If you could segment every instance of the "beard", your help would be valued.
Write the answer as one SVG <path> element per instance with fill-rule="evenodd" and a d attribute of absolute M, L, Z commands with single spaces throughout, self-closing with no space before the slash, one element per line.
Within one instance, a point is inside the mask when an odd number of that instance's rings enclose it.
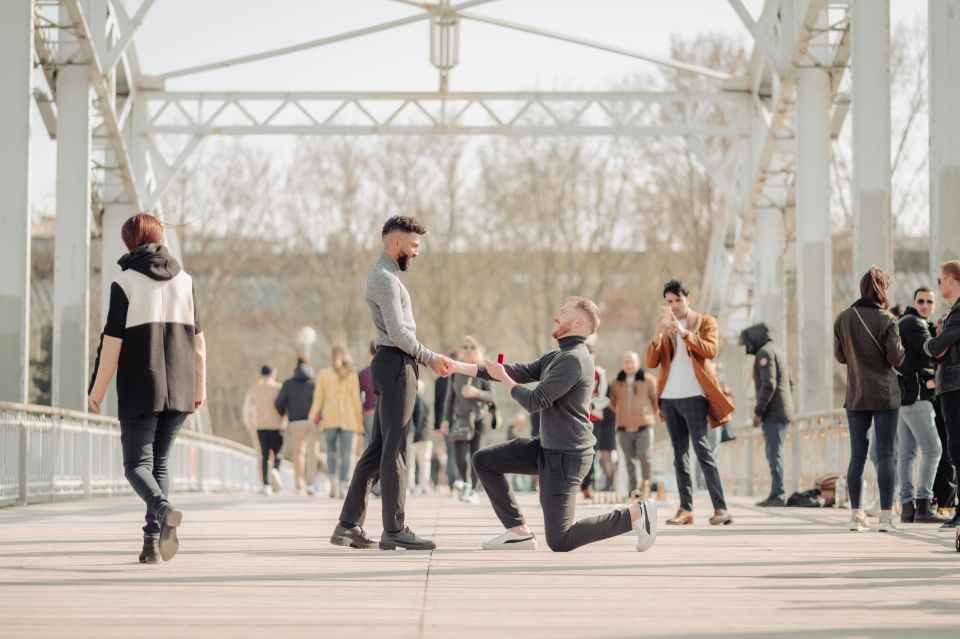
<path fill-rule="evenodd" d="M 572 323 L 564 323 L 566 324 L 561 324 L 550 334 L 554 339 L 558 339 L 564 336 L 570 332 L 572 328 Z"/>
<path fill-rule="evenodd" d="M 397 261 L 399 269 L 404 272 L 408 269 L 410 256 L 404 253 L 399 256 Z"/>

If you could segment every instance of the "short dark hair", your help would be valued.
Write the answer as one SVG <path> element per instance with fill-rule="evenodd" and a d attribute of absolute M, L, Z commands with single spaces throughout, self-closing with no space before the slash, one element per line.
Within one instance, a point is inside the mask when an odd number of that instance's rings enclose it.
<path fill-rule="evenodd" d="M 662 293 L 662 297 L 665 297 L 667 293 L 671 293 L 679 297 L 689 297 L 689 291 L 680 279 L 673 278 L 664 284 Z"/>
<path fill-rule="evenodd" d="M 426 227 L 416 218 L 412 216 L 393 216 L 387 220 L 382 229 L 382 237 L 386 237 L 389 234 L 395 231 L 407 233 L 415 233 L 421 235 L 425 235 L 427 231 Z"/>
<path fill-rule="evenodd" d="M 918 288 L 914 291 L 913 298 L 915 300 L 918 294 L 922 292 L 927 292 L 932 293 L 934 292 L 932 288 L 927 286 L 922 286 Z"/>
<path fill-rule="evenodd" d="M 274 372 L 274 368 L 267 364 L 261 366 L 260 372 L 261 376 L 271 376 Z"/>

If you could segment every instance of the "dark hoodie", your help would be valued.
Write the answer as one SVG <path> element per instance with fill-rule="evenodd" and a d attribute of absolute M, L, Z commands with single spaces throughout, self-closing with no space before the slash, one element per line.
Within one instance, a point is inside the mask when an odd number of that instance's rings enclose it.
<path fill-rule="evenodd" d="M 290 422 L 307 420 L 313 399 L 316 381 L 315 373 L 309 365 L 301 363 L 295 368 L 293 376 L 285 380 L 275 401 L 276 410 L 281 415 L 287 415 Z"/>
<path fill-rule="evenodd" d="M 104 335 L 122 340 L 117 372 L 118 415 L 121 420 L 164 411 L 193 412 L 198 388 L 196 374 L 196 335 L 202 331 L 194 298 L 192 279 L 162 245 L 148 244 L 137 247 L 118 261 L 122 271 L 111 286 L 110 302 L 91 381 L 91 390 L 98 371 Z"/>
<path fill-rule="evenodd" d="M 740 340 L 748 355 L 754 355 L 754 379 L 756 395 L 756 403 L 755 414 L 761 417 L 763 422 L 790 422 L 793 417 L 793 409 L 791 391 L 792 384 L 785 359 L 776 348 L 770 336 L 769 328 L 764 323 L 759 323 L 742 330 Z"/>

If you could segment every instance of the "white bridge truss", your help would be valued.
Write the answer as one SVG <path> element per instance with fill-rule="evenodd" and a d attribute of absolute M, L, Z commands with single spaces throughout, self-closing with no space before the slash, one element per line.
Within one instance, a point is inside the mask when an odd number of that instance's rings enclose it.
<path fill-rule="evenodd" d="M 809 330 L 827 335 L 822 297 L 829 288 L 829 148 L 853 104 L 876 104 L 872 111 L 854 109 L 855 165 L 872 167 L 855 175 L 855 187 L 885 182 L 889 194 L 889 155 L 861 152 L 871 139 L 889 139 L 889 73 L 889 0 L 767 0 L 756 20 L 738 0 L 727 1 L 754 40 L 748 75 L 734 78 L 726 72 L 477 13 L 475 9 L 496 0 L 440 1 L 392 0 L 419 9 L 410 16 L 275 49 L 153 75 L 142 74 L 136 52 L 136 35 L 155 2 L 144 0 L 133 16 L 120 0 L 8 0 L 0 6 L 0 25 L 17 25 L 32 15 L 29 39 L 19 26 L 0 26 L 5 66 L 10 59 L 11 113 L 21 118 L 16 92 L 26 90 L 39 107 L 49 134 L 58 138 L 58 192 L 84 203 L 82 214 L 58 203 L 58 243 L 82 242 L 77 259 L 89 260 L 89 240 L 70 238 L 102 225 L 105 256 L 122 250 L 113 239 L 122 220 L 133 211 L 157 209 L 168 185 L 203 140 L 217 135 L 356 135 L 673 136 L 683 139 L 723 193 L 725 203 L 710 243 L 699 304 L 717 315 L 728 339 L 752 320 L 763 320 L 780 331 L 784 330 L 784 256 L 795 252 L 797 274 L 815 272 L 797 285 L 800 302 L 800 352 L 829 361 L 824 339 L 809 339 Z M 714 92 L 450 92 L 447 83 L 459 60 L 460 23 L 466 19 L 713 78 L 719 88 Z M 165 90 L 167 80 L 335 44 L 418 22 L 429 24 L 430 62 L 439 72 L 437 92 L 185 92 Z M 949 43 L 960 40 L 960 0 L 931 1 L 931 42 L 937 33 L 939 47 L 932 47 L 931 64 L 940 63 L 930 99 L 944 115 L 960 111 L 959 99 L 946 88 L 960 83 Z M 0 377 L 0 400 L 23 401 L 28 369 L 25 342 L 29 318 L 23 304 L 0 317 L 4 344 L 19 340 L 12 376 Z M 891 252 L 889 201 L 867 224 L 858 225 L 856 244 L 882 246 L 877 263 Z M 800 382 L 817 388 L 800 402 L 803 410 L 820 410 L 830 377 L 801 361 Z M 54 357 L 77 362 L 74 370 L 55 367 L 55 377 L 87 379 L 86 357 L 68 358 L 70 344 L 55 333 Z M 22 272 L 24 237 L 0 238 L 12 273 Z M 855 43 L 862 48 L 851 96 L 841 89 Z M 29 302 L 29 290 L 16 275 L 0 296 Z M 0 152 L 0 166 L 11 166 L 29 153 L 20 143 Z M 83 388 L 61 393 L 61 407 L 82 409 Z M 34 88 L 24 69 L 35 62 L 43 69 L 47 86 Z M 950 147 L 931 161 L 932 168 L 959 163 Z M 938 120 L 940 139 L 955 140 L 957 125 Z M 0 187 L 22 183 L 29 169 L 0 177 Z M 85 69 L 88 86 L 76 88 L 76 66 Z M 54 307 L 69 309 L 85 302 L 57 298 Z M 15 201 L 17 215 L 29 215 L 29 199 Z M 932 220 L 951 220 L 949 200 Z M 102 267 L 107 282 L 115 266 L 105 257 Z M 163 155 L 175 139 L 181 140 L 171 159 Z M 743 389 L 731 378 L 734 393 L 743 398 Z"/>

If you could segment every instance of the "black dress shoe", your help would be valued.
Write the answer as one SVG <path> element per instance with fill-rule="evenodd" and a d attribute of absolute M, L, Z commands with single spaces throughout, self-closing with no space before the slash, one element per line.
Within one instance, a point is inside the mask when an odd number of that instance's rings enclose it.
<path fill-rule="evenodd" d="M 756 506 L 761 507 L 786 507 L 786 502 L 782 498 L 778 497 L 771 496 L 761 501 L 756 503 Z"/>
<path fill-rule="evenodd" d="M 182 522 L 182 512 L 171 507 L 164 511 L 159 518 L 161 523 L 161 529 L 159 541 L 159 549 L 161 558 L 165 561 L 169 561 L 178 553 L 179 543 L 177 533 L 177 529 Z"/>
<path fill-rule="evenodd" d="M 432 541 L 419 537 L 408 528 L 410 527 L 404 527 L 401 531 L 393 532 L 384 531 L 379 542 L 379 548 L 382 550 L 395 550 L 399 549 L 414 550 L 434 550 L 436 547 Z"/>
<path fill-rule="evenodd" d="M 330 539 L 330 543 L 337 546 L 347 547 L 359 549 L 376 549 L 378 545 L 360 526 L 346 527 L 338 523 Z"/>
<path fill-rule="evenodd" d="M 145 539 L 143 543 L 143 548 L 139 556 L 139 562 L 145 564 L 159 564 L 161 560 L 159 544 L 158 540 L 154 539 Z"/>

